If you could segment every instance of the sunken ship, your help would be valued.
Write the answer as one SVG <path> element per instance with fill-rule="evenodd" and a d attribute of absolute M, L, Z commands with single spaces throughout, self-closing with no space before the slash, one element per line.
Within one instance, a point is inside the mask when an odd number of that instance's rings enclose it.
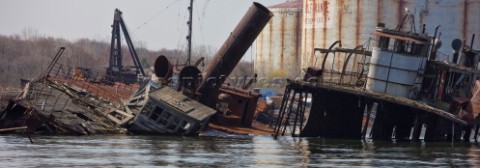
<path fill-rule="evenodd" d="M 0 114 L 0 124 L 1 132 L 25 129 L 28 134 L 75 134 L 79 135 L 140 133 L 145 134 L 192 135 L 204 134 L 209 135 L 235 135 L 239 134 L 308 137 L 412 141 L 424 140 L 429 141 L 469 141 L 472 137 L 477 140 L 479 128 L 478 106 L 479 102 L 478 61 L 479 51 L 473 49 L 473 36 L 469 47 L 458 41 L 451 42 L 455 51 L 454 62 L 439 59 L 437 33 L 432 36 L 423 31 L 419 33 L 401 30 L 401 26 L 394 29 L 386 28 L 385 24 L 378 24 L 374 31 L 377 45 L 371 49 L 360 45 L 352 49 L 338 47 L 343 41 L 336 41 L 327 48 L 316 48 L 311 52 L 323 55 L 312 60 L 314 66 L 304 67 L 302 78 L 288 79 L 282 95 L 277 103 L 279 110 L 263 106 L 260 102 L 262 95 L 248 89 L 255 82 L 255 78 L 239 86 L 229 85 L 227 78 L 273 15 L 270 10 L 255 2 L 202 73 L 198 67 L 203 59 L 198 60 L 194 65 L 175 66 L 164 56 L 159 56 L 155 62 L 153 75 L 148 76 L 142 68 L 119 10 L 115 11 L 110 60 L 105 77 L 98 78 L 87 69 L 58 64 L 57 62 L 65 48 L 61 48 L 46 71 L 36 79 L 26 84 L 21 95 L 10 101 L 8 105 Z M 124 31 L 135 66 L 130 68 L 122 65 L 120 30 Z"/>
<path fill-rule="evenodd" d="M 233 87 L 226 85 L 225 81 L 263 28 L 273 15 L 267 8 L 257 2 L 253 4 L 203 72 L 198 69 L 201 59 L 194 65 L 173 66 L 165 56 L 159 56 L 154 65 L 154 73 L 150 76 L 146 75 L 127 30 L 120 10 L 116 9 L 114 17 L 109 65 L 104 75 L 95 75 L 88 69 L 59 64 L 58 61 L 66 48 L 62 46 L 46 70 L 37 79 L 27 82 L 21 94 L 10 101 L 0 114 L 0 132 L 25 131 L 29 134 L 45 134 L 62 135 L 66 134 L 83 135 L 108 134 L 130 134 L 187 135 L 197 135 L 206 128 L 220 131 L 237 130 L 245 134 L 257 133 L 268 134 L 269 128 L 261 129 L 252 128 L 257 101 L 259 94 L 245 90 L 253 81 L 248 82 L 242 87 Z M 134 65 L 130 67 L 123 64 L 121 37 L 123 31 Z"/>
<path fill-rule="evenodd" d="M 458 41 L 452 42 L 452 46 L 457 54 L 452 63 L 436 59 L 435 37 L 429 36 L 424 32 L 417 33 L 385 28 L 385 24 L 378 24 L 375 33 L 378 43 L 370 52 L 361 46 L 351 49 L 334 47 L 342 43 L 338 40 L 327 49 L 317 48 L 317 52 L 323 53 L 323 58 L 319 60 L 320 68 L 312 67 L 306 68 L 304 79 L 288 80 L 283 99 L 274 130 L 277 137 L 287 135 L 305 137 L 317 137 L 361 139 L 411 141 L 417 141 L 422 139 L 426 141 L 470 141 L 472 136 L 476 141 L 478 134 L 478 113 L 477 109 L 479 81 L 477 68 L 479 52 L 469 47 L 461 47 Z M 329 59 L 336 59 L 341 60 L 339 65 L 335 64 L 328 65 Z M 461 62 L 458 56 L 461 52 L 463 56 Z M 473 46 L 473 34 L 471 46 Z"/>

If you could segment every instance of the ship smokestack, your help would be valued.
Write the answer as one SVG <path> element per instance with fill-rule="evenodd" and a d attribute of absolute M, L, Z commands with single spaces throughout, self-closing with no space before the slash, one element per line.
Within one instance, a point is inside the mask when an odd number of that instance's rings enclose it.
<path fill-rule="evenodd" d="M 260 33 L 264 27 L 273 16 L 273 13 L 268 10 L 267 8 L 260 4 L 255 2 L 249 9 L 237 26 L 224 43 L 220 49 L 206 67 L 202 75 L 203 76 L 203 80 L 196 92 L 199 101 L 211 107 L 215 106 L 215 103 L 218 96 L 218 90 L 233 70 L 253 42 Z"/>

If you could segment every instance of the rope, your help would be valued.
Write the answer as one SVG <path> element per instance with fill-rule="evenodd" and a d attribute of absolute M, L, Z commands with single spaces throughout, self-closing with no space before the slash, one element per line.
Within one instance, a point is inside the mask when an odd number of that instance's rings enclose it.
<path fill-rule="evenodd" d="M 133 31 L 132 32 L 132 33 L 135 32 L 143 27 L 151 21 L 167 10 L 167 9 L 180 0 L 175 0 L 168 5 L 153 16 L 148 19 L 142 24 L 137 27 L 138 28 Z"/>

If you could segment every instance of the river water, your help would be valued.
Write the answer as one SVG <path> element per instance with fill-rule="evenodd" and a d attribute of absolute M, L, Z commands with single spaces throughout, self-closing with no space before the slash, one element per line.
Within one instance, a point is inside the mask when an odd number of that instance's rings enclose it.
<path fill-rule="evenodd" d="M 153 167 L 157 166 L 174 167 L 357 167 L 377 167 L 381 166 L 396 167 L 422 166 L 427 167 L 480 167 L 480 148 L 478 143 L 464 143 L 382 142 L 365 142 L 357 140 L 342 140 L 315 138 L 299 138 L 283 137 L 276 140 L 267 136 L 239 137 L 186 137 L 164 136 L 33 136 L 33 145 L 25 135 L 0 135 L 0 167 Z"/>

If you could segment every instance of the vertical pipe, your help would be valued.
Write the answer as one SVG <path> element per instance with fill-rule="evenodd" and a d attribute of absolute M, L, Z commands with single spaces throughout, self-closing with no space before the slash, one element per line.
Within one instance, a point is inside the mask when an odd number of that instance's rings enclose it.
<path fill-rule="evenodd" d="M 192 44 L 191 46 L 192 32 L 192 24 L 193 18 L 192 20 L 193 10 L 193 0 L 190 0 L 190 5 L 188 9 L 189 11 L 189 19 L 188 23 L 189 29 L 189 35 L 187 36 L 188 44 L 188 55 L 186 63 L 186 66 L 190 66 L 191 60 L 191 48 Z"/>
<path fill-rule="evenodd" d="M 474 42 L 475 38 L 475 34 L 473 34 L 472 37 L 470 47 L 470 51 L 474 50 L 473 49 Z"/>
<path fill-rule="evenodd" d="M 367 116 L 366 121 L 363 128 L 362 133 L 362 139 L 364 139 L 365 141 L 366 137 L 367 129 L 369 125 L 370 115 L 371 117 L 371 112 L 373 108 L 373 102 L 369 101 L 367 101 Z"/>
<path fill-rule="evenodd" d="M 266 25 L 273 15 L 266 7 L 258 3 L 254 3 L 249 9 L 240 22 L 210 62 L 206 67 L 202 75 L 204 80 L 198 88 L 196 93 L 199 95 L 198 100 L 210 107 L 215 107 L 218 90 L 225 80 L 230 74 L 248 49 Z"/>
<path fill-rule="evenodd" d="M 297 123 L 299 116 L 300 113 L 302 109 L 303 101 L 303 93 L 301 90 L 299 93 L 299 100 L 297 104 L 297 109 L 295 115 L 295 117 L 293 127 L 292 136 L 295 136 L 296 129 Z"/>
<path fill-rule="evenodd" d="M 426 26 L 426 24 L 423 24 L 422 27 L 422 34 L 425 34 Z"/>
<path fill-rule="evenodd" d="M 423 122 L 422 117 L 419 113 L 419 111 L 414 111 L 412 112 L 416 113 L 415 118 L 413 125 L 413 129 L 411 137 L 411 141 L 418 141 L 421 135 L 421 131 L 423 126 Z"/>
<path fill-rule="evenodd" d="M 430 55 L 428 60 L 435 60 L 436 58 L 436 41 L 438 30 L 440 26 L 439 24 L 435 29 L 435 32 L 434 33 L 432 45 L 430 49 Z"/>
<path fill-rule="evenodd" d="M 299 131 L 299 135 L 302 132 L 304 123 L 304 119 L 305 109 L 307 104 L 308 92 L 305 92 L 305 98 L 303 102 L 301 103 L 303 103 L 302 108 L 300 112 L 300 120 Z"/>

